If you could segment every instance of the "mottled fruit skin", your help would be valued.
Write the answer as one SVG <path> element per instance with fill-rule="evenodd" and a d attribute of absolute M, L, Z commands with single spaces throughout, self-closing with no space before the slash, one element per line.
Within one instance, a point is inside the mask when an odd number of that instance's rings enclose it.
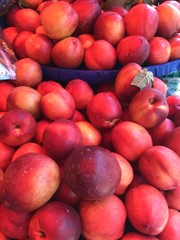
<path fill-rule="evenodd" d="M 69 155 L 64 164 L 64 178 L 69 187 L 79 196 L 83 199 L 88 200 L 99 200 L 112 194 L 116 189 L 119 183 L 121 175 L 121 170 L 119 165 L 117 161 L 110 151 L 102 147 L 98 146 L 83 146 L 76 149 Z"/>
<path fill-rule="evenodd" d="M 29 212 L 33 211 L 37 209 L 46 203 L 53 195 L 57 189 L 60 183 L 61 176 L 59 167 L 54 160 L 46 155 L 38 153 L 26 153 L 19 157 L 9 165 L 5 172 L 4 177 L 2 182 L 1 195 L 1 202 L 4 206 L 16 211 L 20 211 Z"/>

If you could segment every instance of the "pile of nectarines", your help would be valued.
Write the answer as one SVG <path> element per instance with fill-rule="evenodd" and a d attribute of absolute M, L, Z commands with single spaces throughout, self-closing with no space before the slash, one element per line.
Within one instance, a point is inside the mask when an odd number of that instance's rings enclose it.
<path fill-rule="evenodd" d="M 150 65 L 166 63 L 170 60 L 176 60 L 180 58 L 180 52 L 179 47 L 180 43 L 179 36 L 180 24 L 179 20 L 180 16 L 180 2 L 173 0 L 169 1 L 165 1 L 160 4 L 147 4 L 143 2 L 133 5 L 127 9 L 123 5 L 111 2 L 103 4 L 103 1 L 93 0 L 57 1 L 59 0 L 41 1 L 37 0 L 31 1 L 24 0 L 21 7 L 17 4 L 13 5 L 9 10 L 5 16 L 6 27 L 3 32 L 11 45 L 18 59 L 26 57 L 30 57 L 43 65 L 54 66 L 69 69 L 73 69 L 84 68 L 90 70 L 110 70 L 126 64 L 130 62 L 134 62 L 139 64 Z"/>
<path fill-rule="evenodd" d="M 88 239 L 115 239 L 177 239 L 179 233 L 180 201 L 180 182 L 179 178 L 180 166 L 179 138 L 180 134 L 179 108 L 180 96 L 176 95 L 167 96 L 167 85 L 159 78 L 152 76 L 146 84 L 131 84 L 137 81 L 137 76 L 147 73 L 138 63 L 130 63 L 121 68 L 114 82 L 91 85 L 81 79 L 73 79 L 67 83 L 61 84 L 53 80 L 44 81 L 39 63 L 27 57 L 16 61 L 17 80 L 4 80 L 0 82 L 0 150 L 1 154 L 0 163 L 0 233 L 3 239 L 27 239 L 31 240 L 45 238 L 54 240 L 59 239 Z M 34 68 L 35 75 L 31 74 Z"/>
<path fill-rule="evenodd" d="M 0 80 L 0 240 L 80 240 L 175 240 L 179 239 L 180 219 L 180 152 L 179 148 L 180 126 L 180 95 L 167 95 L 168 89 L 164 81 L 155 76 L 142 65 L 143 55 L 152 60 L 150 41 L 156 41 L 156 38 L 168 42 L 175 31 L 179 31 L 179 16 L 178 3 L 168 1 L 155 7 L 145 4 L 137 4 L 128 10 L 114 7 L 109 11 L 102 11 L 102 1 L 91 0 L 59 1 L 23 0 L 28 5 L 24 8 L 14 4 L 5 16 L 8 27 L 3 30 L 16 55 L 16 79 Z M 80 78 L 73 78 L 68 82 L 59 82 L 52 79 L 44 80 L 41 65 L 52 64 L 63 67 L 72 68 L 85 64 L 88 69 L 112 69 L 117 59 L 123 59 L 128 51 L 124 44 L 125 40 L 130 52 L 137 53 L 141 62 L 135 61 L 134 54 L 130 62 L 124 62 L 113 82 L 106 82 L 91 84 Z M 162 27 L 164 19 L 161 7 L 175 14 L 170 28 L 164 31 Z M 138 15 L 142 18 L 143 13 L 145 18 L 139 23 Z M 121 9 L 122 15 L 118 14 L 117 9 Z M 152 25 L 148 26 L 150 15 Z M 176 39 L 180 39 L 177 32 Z M 136 36 L 136 31 L 140 31 Z"/>

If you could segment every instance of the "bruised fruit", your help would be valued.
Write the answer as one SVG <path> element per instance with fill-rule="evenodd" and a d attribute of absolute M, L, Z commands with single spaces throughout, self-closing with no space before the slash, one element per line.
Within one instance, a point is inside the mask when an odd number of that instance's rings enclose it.
<path fill-rule="evenodd" d="M 83 199 L 88 200 L 99 200 L 104 198 L 112 194 L 116 190 L 120 180 L 121 175 L 121 171 L 119 163 L 117 161 L 110 151 L 102 147 L 98 146 L 83 146 L 74 150 L 68 157 L 65 161 L 64 166 L 64 178 L 69 187 L 78 195 Z"/>

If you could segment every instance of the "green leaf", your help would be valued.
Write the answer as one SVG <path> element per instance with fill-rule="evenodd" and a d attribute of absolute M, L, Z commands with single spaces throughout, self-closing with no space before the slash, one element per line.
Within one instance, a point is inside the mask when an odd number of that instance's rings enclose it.
<path fill-rule="evenodd" d="M 142 90 L 144 88 L 151 82 L 153 83 L 154 77 L 152 72 L 147 70 L 148 69 L 144 68 L 136 75 L 131 83 L 131 85 L 137 86 L 138 87 Z"/>

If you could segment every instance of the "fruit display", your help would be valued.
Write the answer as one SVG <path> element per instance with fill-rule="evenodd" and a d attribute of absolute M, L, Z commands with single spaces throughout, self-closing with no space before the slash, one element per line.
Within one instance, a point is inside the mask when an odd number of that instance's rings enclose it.
<path fill-rule="evenodd" d="M 175 240 L 179 239 L 180 215 L 180 152 L 179 148 L 180 126 L 180 95 L 168 95 L 168 85 L 160 77 L 149 70 L 149 64 L 154 65 L 173 64 L 173 60 L 180 61 L 180 2 L 172 0 L 151 3 L 139 2 L 126 4 L 119 1 L 75 0 L 32 0 L 24 0 L 10 6 L 3 18 L 6 24 L 2 31 L 6 40 L 16 59 L 14 66 L 16 78 L 0 78 L 0 225 L 0 239 L 5 240 L 144 240 Z M 61 74 L 50 78 L 44 72 L 44 68 L 70 71 L 71 80 L 66 82 Z M 111 72 L 111 81 L 97 81 L 93 77 Z M 82 72 L 88 74 L 95 73 L 90 81 L 72 74 Z M 1 50 L 6 53 L 8 45 Z M 6 65 L 2 62 L 3 70 Z M 1 54 L 0 58 L 6 55 Z"/>
<path fill-rule="evenodd" d="M 179 50 L 179 34 L 180 25 L 179 21 L 180 15 L 179 11 L 180 5 L 178 1 L 165 1 L 160 4 L 151 3 L 147 4 L 143 2 L 138 4 L 132 3 L 127 10 L 120 1 L 109 0 L 104 2 L 96 0 L 56 1 L 34 1 L 34 6 L 26 0 L 24 6 L 16 4 L 11 7 L 4 17 L 6 26 L 3 31 L 6 37 L 11 44 L 14 51 L 18 59 L 28 57 L 36 61 L 44 67 L 48 66 L 66 69 L 105 70 L 111 70 L 120 68 L 130 62 L 137 63 L 144 66 L 162 64 L 169 61 L 178 60 L 180 55 Z"/>

